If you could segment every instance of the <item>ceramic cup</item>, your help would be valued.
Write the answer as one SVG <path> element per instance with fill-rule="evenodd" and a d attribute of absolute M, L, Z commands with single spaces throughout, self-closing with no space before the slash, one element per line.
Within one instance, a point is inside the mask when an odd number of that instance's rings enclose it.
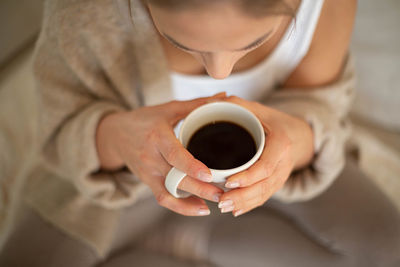
<path fill-rule="evenodd" d="M 239 105 L 227 102 L 215 102 L 203 105 L 192 111 L 184 120 L 180 128 L 178 138 L 185 148 L 186 148 L 190 139 L 195 132 L 203 126 L 210 123 L 218 121 L 226 121 L 235 123 L 246 129 L 252 136 L 256 144 L 257 150 L 254 156 L 247 162 L 241 166 L 230 169 L 226 169 L 222 170 L 218 169 L 210 169 L 212 176 L 212 182 L 220 185 L 225 182 L 226 178 L 232 175 L 247 169 L 256 162 L 262 153 L 265 142 L 265 134 L 262 125 L 256 116 L 251 112 L 245 108 Z M 167 175 L 165 182 L 165 186 L 170 193 L 177 198 L 182 198 L 190 196 L 192 194 L 178 189 L 179 184 L 186 175 L 186 174 L 173 166 Z"/>

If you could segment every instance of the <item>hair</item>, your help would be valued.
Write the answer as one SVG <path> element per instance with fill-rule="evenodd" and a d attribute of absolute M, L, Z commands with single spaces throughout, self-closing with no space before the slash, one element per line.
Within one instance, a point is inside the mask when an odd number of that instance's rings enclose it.
<path fill-rule="evenodd" d="M 286 2 L 285 0 L 145 0 L 146 2 L 162 8 L 177 11 L 186 10 L 192 8 L 204 7 L 204 6 L 212 4 L 224 4 L 226 3 L 235 5 L 245 12 L 249 16 L 261 17 L 269 15 L 288 15 L 295 18 L 295 14 L 297 6 L 294 7 Z"/>

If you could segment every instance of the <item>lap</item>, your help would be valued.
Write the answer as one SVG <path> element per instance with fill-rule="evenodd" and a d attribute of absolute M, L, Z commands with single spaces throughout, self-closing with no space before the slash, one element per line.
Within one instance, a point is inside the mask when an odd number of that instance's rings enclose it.
<path fill-rule="evenodd" d="M 146 236 L 156 236 L 155 242 L 162 246 L 174 247 L 197 260 L 197 256 L 187 250 L 198 249 L 202 257 L 206 251 L 207 260 L 219 266 L 265 266 L 266 261 L 273 266 L 299 266 L 303 263 L 307 266 L 355 266 L 362 261 L 367 266 L 390 266 L 396 259 L 396 254 L 400 249 L 400 224 L 399 213 L 388 200 L 351 161 L 340 176 L 327 191 L 316 198 L 306 202 L 289 204 L 272 201 L 248 214 L 235 218 L 230 215 L 221 215 L 216 207 L 212 204 L 212 216 L 197 218 L 189 218 L 170 213 L 167 221 L 164 216 L 153 216 L 138 222 L 140 215 L 137 206 L 127 210 L 126 215 L 122 218 L 120 230 L 116 235 L 116 250 L 104 261 L 102 266 L 128 266 L 136 259 L 144 264 L 162 261 L 173 266 L 185 266 L 187 262 L 158 254 L 156 250 L 152 251 L 137 243 L 139 233 L 151 223 L 157 223 L 152 234 Z M 99 264 L 100 258 L 85 244 L 65 234 L 55 227 L 43 221 L 34 211 L 27 209 L 24 218 L 19 221 L 0 254 L 0 266 L 77 266 L 87 267 Z M 141 214 L 159 209 L 154 200 L 139 209 Z M 174 232 L 186 229 L 181 239 L 171 238 Z M 373 263 L 374 261 L 387 263 L 387 265 Z"/>
<path fill-rule="evenodd" d="M 340 253 L 348 253 L 349 251 L 369 253 L 365 256 L 379 257 L 383 252 L 386 256 L 398 254 L 400 242 L 400 217 L 399 212 L 393 204 L 375 184 L 369 178 L 365 176 L 354 162 L 348 161 L 343 172 L 327 191 L 315 198 L 309 201 L 290 204 L 286 204 L 275 202 L 268 203 L 267 207 L 275 209 L 288 217 L 311 235 L 317 236 L 322 243 L 333 251 Z M 386 245 L 389 242 L 398 246 L 388 250 Z M 373 241 L 375 246 L 362 246 L 366 243 Z"/>
<path fill-rule="evenodd" d="M 85 267 L 92 266 L 98 259 L 96 253 L 84 244 L 68 236 L 52 225 L 46 222 L 33 210 L 26 206 L 22 206 L 20 212 L 22 216 L 17 222 L 0 252 L 0 266 L 25 266 L 40 267 L 45 266 L 64 267 Z"/>
<path fill-rule="evenodd" d="M 245 257 L 249 260 L 248 264 L 257 257 L 259 262 L 266 260 L 273 262 L 273 266 L 289 266 L 294 265 L 303 266 L 396 266 L 400 261 L 398 253 L 400 249 L 400 220 L 399 213 L 386 197 L 359 169 L 354 163 L 348 162 L 343 172 L 328 190 L 319 196 L 306 202 L 287 204 L 271 200 L 265 205 L 231 223 L 224 219 L 215 229 L 214 252 L 211 256 L 215 260 L 219 260 L 221 265 L 240 266 L 234 264 L 241 260 L 241 265 L 246 264 Z M 242 251 L 243 255 L 239 253 L 231 254 L 230 264 L 226 258 L 230 255 L 224 249 L 229 245 L 231 251 Z M 238 236 L 244 238 L 239 242 L 234 241 Z"/>
<path fill-rule="evenodd" d="M 20 215 L 4 244 L 0 252 L 0 266 L 4 266 L 57 267 L 69 266 L 80 267 L 92 267 L 104 262 L 104 258 L 97 253 L 92 247 L 82 241 L 68 234 L 61 229 L 45 220 L 32 208 L 27 204 L 21 203 L 18 210 Z M 147 198 L 140 201 L 131 207 L 126 209 L 121 213 L 120 222 L 115 233 L 111 246 L 110 253 L 116 253 L 128 246 L 134 245 L 137 240 L 155 223 L 162 220 L 165 214 L 165 210 L 157 205 L 156 201 L 152 198 Z M 142 252 L 141 260 L 146 258 Z M 146 255 L 151 254 L 150 250 Z"/>

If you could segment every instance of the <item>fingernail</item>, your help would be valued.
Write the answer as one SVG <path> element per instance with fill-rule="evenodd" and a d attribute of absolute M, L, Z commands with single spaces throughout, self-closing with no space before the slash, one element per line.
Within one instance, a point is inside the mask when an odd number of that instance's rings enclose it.
<path fill-rule="evenodd" d="M 222 193 L 218 193 L 213 195 L 213 199 L 215 202 L 219 202 L 220 200 L 220 196 L 221 198 Z"/>
<path fill-rule="evenodd" d="M 199 179 L 205 182 L 211 182 L 212 180 L 212 175 L 208 173 L 202 172 L 201 171 L 198 175 L 198 179 Z"/>
<path fill-rule="evenodd" d="M 243 210 L 238 210 L 233 213 L 234 217 L 236 217 L 242 214 L 243 214 Z"/>
<path fill-rule="evenodd" d="M 230 188 L 236 188 L 240 186 L 240 183 L 237 181 L 228 181 L 225 185 L 225 187 Z"/>
<path fill-rule="evenodd" d="M 221 92 L 216 94 L 212 97 L 217 97 L 226 96 L 226 92 Z"/>
<path fill-rule="evenodd" d="M 200 208 L 198 211 L 198 215 L 202 215 L 203 216 L 208 215 L 210 214 L 210 210 L 207 208 Z"/>
<path fill-rule="evenodd" d="M 218 206 L 220 209 L 225 207 L 232 206 L 233 206 L 233 201 L 231 200 L 227 200 L 219 202 Z"/>
<path fill-rule="evenodd" d="M 230 212 L 234 210 L 234 206 L 229 206 L 221 209 L 221 213 L 225 213 Z"/>

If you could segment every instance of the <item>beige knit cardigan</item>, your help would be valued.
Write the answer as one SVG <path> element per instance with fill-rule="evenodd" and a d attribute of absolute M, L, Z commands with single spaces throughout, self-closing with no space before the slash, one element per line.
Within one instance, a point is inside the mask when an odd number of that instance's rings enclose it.
<path fill-rule="evenodd" d="M 124 207 L 134 205 L 138 198 L 150 195 L 150 190 L 132 173 L 125 171 L 111 173 L 100 171 L 95 142 L 95 133 L 98 122 L 106 114 L 117 111 L 135 109 L 141 106 L 173 100 L 172 92 L 166 59 L 152 23 L 140 0 L 52 0 L 46 2 L 43 27 L 35 49 L 34 71 L 40 103 L 40 118 L 41 160 L 30 176 L 24 194 L 28 203 L 46 219 L 65 231 L 90 245 L 101 255 L 106 255 L 110 247 L 118 219 Z M 292 174 L 285 186 L 272 197 L 286 202 L 305 201 L 323 192 L 334 180 L 343 168 L 345 142 L 349 134 L 349 126 L 346 119 L 353 93 L 354 83 L 354 73 L 351 62 L 348 60 L 339 79 L 333 84 L 311 90 L 296 89 L 290 90 L 273 90 L 263 103 L 304 119 L 312 125 L 315 138 L 315 157 L 311 165 Z"/>

